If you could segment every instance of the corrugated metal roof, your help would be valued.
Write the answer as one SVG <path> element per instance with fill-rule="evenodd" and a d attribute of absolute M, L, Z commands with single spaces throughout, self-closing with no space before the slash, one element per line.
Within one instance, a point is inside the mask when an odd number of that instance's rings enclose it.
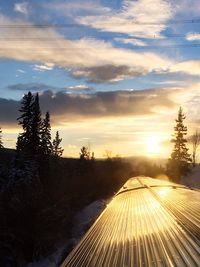
<path fill-rule="evenodd" d="M 135 266 L 139 267 L 144 266 L 200 266 L 200 192 L 181 185 L 168 182 L 169 181 L 158 180 L 146 177 L 136 177 L 130 179 L 120 190 L 80 242 L 69 255 L 61 266 L 62 267 L 130 267 Z"/>

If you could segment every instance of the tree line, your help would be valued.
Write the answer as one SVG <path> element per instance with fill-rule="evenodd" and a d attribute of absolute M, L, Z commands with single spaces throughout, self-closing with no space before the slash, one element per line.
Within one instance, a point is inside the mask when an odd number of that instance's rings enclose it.
<path fill-rule="evenodd" d="M 23 131 L 18 135 L 16 147 L 17 153 L 20 155 L 29 157 L 46 156 L 50 156 L 50 155 L 58 157 L 62 156 L 63 152 L 64 151 L 60 145 L 62 140 L 59 135 L 58 130 L 54 139 L 52 141 L 51 132 L 50 113 L 47 111 L 43 119 L 42 116 L 39 101 L 39 97 L 38 93 L 34 96 L 30 91 L 28 93 L 24 95 L 21 102 L 21 106 L 19 110 L 21 115 L 17 118 L 18 124 L 22 126 Z M 3 148 L 2 135 L 2 131 L 0 127 L 0 148 Z"/>
<path fill-rule="evenodd" d="M 175 120 L 176 124 L 174 128 L 174 132 L 173 137 L 171 141 L 174 145 L 172 152 L 170 156 L 166 165 L 166 169 L 165 171 L 172 181 L 176 182 L 180 182 L 182 176 L 186 175 L 190 172 L 191 168 L 196 166 L 197 155 L 198 153 L 198 149 L 200 145 L 200 134 L 197 130 L 193 135 L 187 138 L 187 126 L 184 125 L 184 121 L 186 117 L 183 111 L 182 107 L 180 107 L 178 112 L 178 116 Z M 87 147 L 81 147 L 80 159 L 89 160 L 94 159 L 94 152 L 90 156 L 90 152 Z M 187 148 L 187 144 L 188 140 L 192 146 L 192 154 L 189 153 L 189 149 Z M 106 154 L 107 160 L 111 158 L 112 151 L 107 150 Z"/>
<path fill-rule="evenodd" d="M 62 141 L 57 130 L 54 140 L 51 137 L 51 132 L 50 113 L 47 111 L 43 119 L 39 102 L 39 94 L 34 95 L 30 92 L 29 92 L 23 96 L 19 111 L 21 115 L 17 118 L 18 122 L 22 127 L 23 131 L 18 135 L 16 147 L 17 153 L 20 155 L 33 157 L 42 156 L 54 156 L 58 157 L 62 156 L 64 150 L 60 145 Z M 184 125 L 184 121 L 186 117 L 183 111 L 182 107 L 179 107 L 178 115 L 174 129 L 173 139 L 171 141 L 174 145 L 170 158 L 168 160 L 166 168 L 166 172 L 173 181 L 179 182 L 181 177 L 189 172 L 191 168 L 191 162 L 194 167 L 196 163 L 197 154 L 200 143 L 200 134 L 197 130 L 189 139 L 186 138 L 187 134 L 187 126 Z M 81 160 L 95 160 L 94 152 L 91 153 L 87 147 L 83 146 L 80 151 L 79 155 Z M 189 154 L 187 145 L 188 140 L 192 145 L 192 154 Z M 3 148 L 2 131 L 0 127 L 0 148 Z"/>
<path fill-rule="evenodd" d="M 51 135 L 50 113 L 47 111 L 43 119 L 42 116 L 39 101 L 39 96 L 37 92 L 35 96 L 30 92 L 24 95 L 21 102 L 21 106 L 19 110 L 21 114 L 17 119 L 18 120 L 18 124 L 22 126 L 23 132 L 18 135 L 16 146 L 16 150 L 19 155 L 28 156 L 51 156 L 61 157 L 63 153 L 64 149 L 60 146 L 62 139 L 59 135 L 59 131 L 56 131 L 55 139 L 52 140 Z M 94 152 L 91 153 L 88 148 L 88 147 L 84 146 L 80 149 L 80 160 L 94 160 Z M 2 131 L 0 127 L 0 149 L 3 148 Z"/>

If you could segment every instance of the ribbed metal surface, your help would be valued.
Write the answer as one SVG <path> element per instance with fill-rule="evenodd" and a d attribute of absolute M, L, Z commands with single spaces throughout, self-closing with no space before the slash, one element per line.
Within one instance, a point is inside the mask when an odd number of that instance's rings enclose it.
<path fill-rule="evenodd" d="M 135 266 L 139 267 L 144 266 L 188 266 L 200 266 L 200 192 L 186 188 L 186 187 L 165 181 L 148 178 L 138 177 L 129 180 L 117 194 L 80 242 L 65 260 L 61 267 L 128 267 Z"/>

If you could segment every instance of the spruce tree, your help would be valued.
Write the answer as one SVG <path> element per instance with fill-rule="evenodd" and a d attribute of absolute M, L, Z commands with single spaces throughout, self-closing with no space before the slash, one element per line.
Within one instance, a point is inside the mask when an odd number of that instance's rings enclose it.
<path fill-rule="evenodd" d="M 51 134 L 50 116 L 49 112 L 46 112 L 45 118 L 42 123 L 41 136 L 41 146 L 40 144 L 41 150 L 41 154 L 44 155 L 50 155 L 52 151 Z"/>
<path fill-rule="evenodd" d="M 60 148 L 60 142 L 61 144 L 62 140 L 59 136 L 59 132 L 57 130 L 56 135 L 56 136 L 52 143 L 52 154 L 57 157 L 61 157 L 63 153 L 64 149 L 63 150 L 61 146 Z"/>
<path fill-rule="evenodd" d="M 186 137 L 187 133 L 187 128 L 184 124 L 183 121 L 184 121 L 186 117 L 183 112 L 183 110 L 180 106 L 178 114 L 178 118 L 174 121 L 176 121 L 176 125 L 174 128 L 174 138 L 170 141 L 175 144 L 174 145 L 173 152 L 172 150 L 171 156 L 168 162 L 167 169 L 168 167 L 168 173 L 172 179 L 176 182 L 179 182 L 182 175 L 185 175 L 189 171 L 191 159 L 189 152 L 188 154 L 188 149 L 186 146 L 187 141 Z"/>
<path fill-rule="evenodd" d="M 16 119 L 19 121 L 19 125 L 21 125 L 23 129 L 23 133 L 20 133 L 18 137 L 17 144 L 17 151 L 19 152 L 28 153 L 28 155 L 31 151 L 31 146 L 32 124 L 32 111 L 34 98 L 31 92 L 27 92 L 29 93 L 24 95 L 21 103 L 21 107 L 19 110 L 19 111 L 21 114 L 22 115 L 18 118 Z"/>
<path fill-rule="evenodd" d="M 0 149 L 4 148 L 3 147 L 2 134 L 2 129 L 0 127 Z"/>
<path fill-rule="evenodd" d="M 30 91 L 27 95 L 26 93 L 23 98 L 21 103 L 21 107 L 18 111 L 23 114 L 17 119 L 19 121 L 19 125 L 21 125 L 23 129 L 23 133 L 20 133 L 18 137 L 17 144 L 17 151 L 25 155 L 34 156 L 34 155 L 38 155 L 40 147 L 41 137 L 41 115 L 39 103 L 39 97 L 37 93 L 35 97 L 34 97 Z"/>
<path fill-rule="evenodd" d="M 41 126 L 42 128 L 41 114 L 39 102 L 39 97 L 38 93 L 37 93 L 34 100 L 32 107 L 32 112 L 31 129 L 31 140 L 30 138 L 31 144 L 31 152 L 33 155 L 37 155 L 39 154 L 41 138 Z"/>

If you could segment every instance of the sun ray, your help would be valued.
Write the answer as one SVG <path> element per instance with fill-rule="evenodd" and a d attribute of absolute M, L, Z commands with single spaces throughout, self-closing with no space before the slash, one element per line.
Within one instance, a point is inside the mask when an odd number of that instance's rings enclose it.
<path fill-rule="evenodd" d="M 160 144 L 160 140 L 158 136 L 151 136 L 147 138 L 146 137 L 145 143 L 146 141 L 146 150 L 149 156 L 158 155 L 161 151 Z"/>

